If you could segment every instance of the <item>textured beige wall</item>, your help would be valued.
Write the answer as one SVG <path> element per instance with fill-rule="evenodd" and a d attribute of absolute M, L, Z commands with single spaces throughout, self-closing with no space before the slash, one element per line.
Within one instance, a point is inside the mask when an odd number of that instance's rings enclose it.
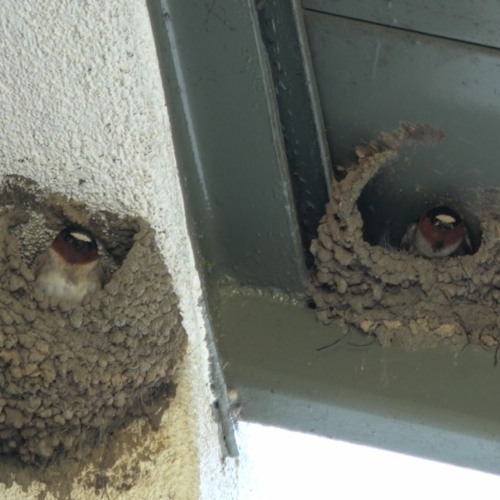
<path fill-rule="evenodd" d="M 179 372 L 179 386 L 173 404 L 164 416 L 159 433 L 145 433 L 147 425 L 139 421 L 117 435 L 105 448 L 95 451 L 101 463 L 62 464 L 36 477 L 41 481 L 33 481 L 29 470 L 12 470 L 10 484 L 0 483 L 0 498 L 35 498 L 40 491 L 48 492 L 48 497 L 98 498 L 168 499 L 235 498 L 235 463 L 221 460 L 216 428 L 210 413 L 211 394 L 209 388 L 204 322 L 198 302 L 201 294 L 185 224 L 185 217 L 167 114 L 146 5 L 142 0 L 49 0 L 31 1 L 3 0 L 0 21 L 0 130 L 0 175 L 17 173 L 34 179 L 42 186 L 85 201 L 90 207 L 140 215 L 149 220 L 158 233 L 160 245 L 173 276 L 190 342 L 187 356 Z"/>

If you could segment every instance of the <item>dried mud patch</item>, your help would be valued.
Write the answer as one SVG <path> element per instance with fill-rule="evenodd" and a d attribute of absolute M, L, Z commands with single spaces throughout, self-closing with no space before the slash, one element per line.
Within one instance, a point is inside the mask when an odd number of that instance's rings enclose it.
<path fill-rule="evenodd" d="M 167 432 L 158 430 L 157 425 L 173 396 L 171 392 L 165 393 L 148 408 L 149 417 L 129 419 L 127 424 L 113 432 L 94 437 L 93 443 L 87 441 L 87 450 L 83 459 L 71 458 L 60 456 L 49 465 L 44 467 L 23 464 L 19 460 L 4 457 L 0 458 L 0 481 L 8 489 L 14 486 L 21 489 L 24 493 L 40 500 L 51 499 L 64 500 L 74 497 L 75 491 L 87 498 L 118 498 L 120 494 L 130 490 L 143 478 L 148 476 L 149 469 L 154 467 L 161 453 L 170 446 Z"/>

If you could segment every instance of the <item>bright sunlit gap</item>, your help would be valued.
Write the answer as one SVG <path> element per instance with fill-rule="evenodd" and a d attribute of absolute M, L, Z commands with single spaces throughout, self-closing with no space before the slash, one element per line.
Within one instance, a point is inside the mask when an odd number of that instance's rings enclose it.
<path fill-rule="evenodd" d="M 398 500 L 451 498 L 455 499 L 488 498 L 496 498 L 500 488 L 500 476 L 490 474 L 387 451 L 282 429 L 240 421 L 238 432 L 240 456 L 239 500 L 250 500 L 302 499 L 311 500 L 334 499 L 371 499 Z"/>

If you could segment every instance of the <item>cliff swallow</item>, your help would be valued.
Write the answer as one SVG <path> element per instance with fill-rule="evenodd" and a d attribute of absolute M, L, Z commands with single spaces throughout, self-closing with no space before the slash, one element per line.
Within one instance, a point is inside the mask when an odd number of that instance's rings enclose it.
<path fill-rule="evenodd" d="M 451 208 L 444 206 L 438 206 L 426 211 L 419 220 L 414 222 L 408 226 L 407 230 L 401 241 L 401 247 L 406 250 L 419 255 L 430 258 L 463 255 L 472 253 L 472 247 L 468 231 L 463 222 L 459 214 Z"/>
<path fill-rule="evenodd" d="M 90 231 L 80 226 L 72 226 L 64 229 L 58 234 L 47 251 L 40 255 L 37 259 L 34 266 L 35 284 L 48 295 L 78 303 L 82 301 L 85 295 L 96 291 L 102 288 L 105 275 L 101 259 L 98 252 L 97 242 Z"/>

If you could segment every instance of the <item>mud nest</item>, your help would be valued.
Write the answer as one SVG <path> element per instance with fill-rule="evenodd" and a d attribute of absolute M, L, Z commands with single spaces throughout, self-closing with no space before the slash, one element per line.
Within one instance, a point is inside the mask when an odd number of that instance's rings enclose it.
<path fill-rule="evenodd" d="M 383 346 L 396 345 L 411 349 L 432 347 L 443 341 L 455 345 L 471 343 L 497 348 L 500 337 L 500 224 L 495 214 L 484 214 L 480 217 L 481 243 L 473 255 L 440 259 L 427 259 L 395 249 L 370 244 L 363 238 L 363 219 L 356 203 L 367 183 L 383 168 L 397 160 L 399 149 L 411 141 L 436 140 L 441 138 L 442 132 L 423 124 L 405 124 L 391 133 L 384 133 L 376 140 L 356 149 L 357 162 L 346 169 L 347 175 L 332 186 L 332 194 L 318 228 L 318 238 L 312 241 L 311 250 L 315 258 L 315 270 L 310 292 L 315 305 L 317 318 L 325 324 L 338 317 L 369 335 L 374 335 Z"/>
<path fill-rule="evenodd" d="M 0 453 L 17 455 L 25 462 L 47 462 L 60 454 L 81 457 L 90 441 L 121 424 L 132 415 L 146 410 L 152 399 L 172 387 L 172 376 L 185 351 L 186 339 L 171 279 L 155 241 L 155 232 L 143 219 L 122 217 L 105 212 L 92 213 L 60 196 L 44 194 L 34 183 L 18 177 L 7 177 L 0 186 L 0 349 Z M 37 254 L 49 246 L 56 233 L 70 223 L 84 224 L 96 235 L 104 259 L 112 274 L 102 290 L 85 298 L 81 306 L 48 297 L 35 288 L 31 267 Z"/>

